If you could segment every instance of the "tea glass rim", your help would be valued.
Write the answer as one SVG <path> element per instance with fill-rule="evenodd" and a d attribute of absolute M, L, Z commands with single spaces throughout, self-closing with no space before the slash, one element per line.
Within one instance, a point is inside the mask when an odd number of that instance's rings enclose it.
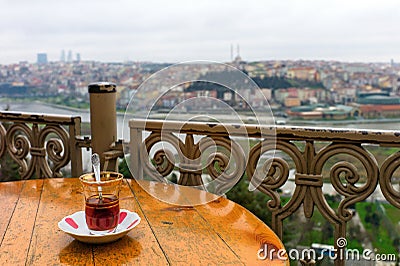
<path fill-rule="evenodd" d="M 115 183 L 118 183 L 123 180 L 124 177 L 122 173 L 111 171 L 101 171 L 100 174 L 100 178 L 102 178 L 102 176 L 115 175 L 115 178 L 114 178 L 107 180 L 100 180 L 100 182 L 96 181 L 95 177 L 93 172 L 87 173 L 84 174 L 79 177 L 79 180 L 84 184 L 90 186 L 107 185 L 111 185 Z M 89 178 L 89 176 L 91 180 L 88 180 L 84 178 Z"/>

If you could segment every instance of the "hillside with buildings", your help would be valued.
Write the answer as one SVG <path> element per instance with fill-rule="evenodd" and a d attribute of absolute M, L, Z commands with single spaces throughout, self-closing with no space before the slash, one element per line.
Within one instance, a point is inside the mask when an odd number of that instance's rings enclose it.
<path fill-rule="evenodd" d="M 400 117 L 400 65 L 393 62 L 387 63 L 350 63 L 334 61 L 306 61 L 300 60 L 245 62 L 238 56 L 233 62 L 227 63 L 246 73 L 261 88 L 257 92 L 245 87 L 234 88 L 236 94 L 227 88 L 222 88 L 208 82 L 180 84 L 172 93 L 163 96 L 159 103 L 159 108 L 167 108 L 174 105 L 179 101 L 198 96 L 216 97 L 230 105 L 236 110 L 247 110 L 251 108 L 262 108 L 266 99 L 274 112 L 280 116 L 287 116 L 292 119 L 331 119 L 336 120 L 361 118 L 387 118 Z M 4 98 L 30 98 L 78 107 L 87 107 L 88 99 L 87 87 L 90 82 L 107 81 L 116 83 L 118 88 L 117 105 L 120 110 L 124 110 L 130 99 L 142 82 L 155 72 L 170 65 L 146 62 L 105 63 L 101 62 L 76 60 L 49 62 L 40 53 L 37 63 L 22 62 L 9 65 L 0 65 L 0 95 Z M 199 73 L 198 78 L 205 81 L 209 75 L 226 75 L 226 69 L 222 68 L 215 73 Z M 245 95 L 248 101 L 244 102 L 240 95 Z M 174 77 L 168 77 L 173 81 Z"/>

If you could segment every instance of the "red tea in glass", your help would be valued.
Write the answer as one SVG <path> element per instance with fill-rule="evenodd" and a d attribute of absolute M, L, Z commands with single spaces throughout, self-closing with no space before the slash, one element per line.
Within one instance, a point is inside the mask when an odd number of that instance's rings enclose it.
<path fill-rule="evenodd" d="M 114 231 L 118 224 L 119 218 L 119 212 L 120 210 L 119 205 L 119 201 L 117 196 L 111 194 L 109 195 L 103 194 L 101 198 L 97 195 L 91 196 L 86 200 L 85 209 L 86 222 L 89 230 L 100 231 Z"/>
<path fill-rule="evenodd" d="M 119 203 L 119 192 L 123 177 L 120 173 L 104 171 L 100 173 L 100 182 L 97 182 L 93 173 L 85 174 L 80 177 L 80 180 L 82 184 L 85 197 L 85 213 L 86 223 L 91 234 L 97 235 L 101 235 L 113 232 L 115 231 L 118 225 L 120 208 Z"/>

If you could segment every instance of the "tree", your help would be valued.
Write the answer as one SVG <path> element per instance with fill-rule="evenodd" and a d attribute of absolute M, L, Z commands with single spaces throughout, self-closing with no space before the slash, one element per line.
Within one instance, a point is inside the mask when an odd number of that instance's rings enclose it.
<path fill-rule="evenodd" d="M 10 155 L 7 150 L 6 150 L 2 157 L 0 159 L 0 180 L 1 182 L 8 181 L 19 180 L 22 178 L 21 177 L 18 170 L 19 170 L 19 166 L 16 161 L 14 161 Z M 6 130 L 10 127 L 11 123 L 1 123 L 0 126 L 3 125 Z M 5 141 L 4 139 L 1 141 Z"/>
<path fill-rule="evenodd" d="M 322 234 L 321 235 L 321 243 L 327 243 L 329 239 L 329 238 L 333 236 L 333 231 L 334 231 L 331 224 L 330 225 L 329 221 L 325 220 L 323 223 L 321 230 Z"/>
<path fill-rule="evenodd" d="M 125 157 L 124 157 L 120 163 L 118 167 L 118 169 L 119 173 L 124 174 L 122 175 L 126 178 L 132 178 L 132 175 L 130 171 L 127 163 Z"/>
<path fill-rule="evenodd" d="M 20 180 L 21 179 L 20 175 L 18 171 L 19 170 L 19 166 L 10 156 L 7 151 L 3 156 L 0 161 L 0 180 L 1 182 L 8 181 Z"/>

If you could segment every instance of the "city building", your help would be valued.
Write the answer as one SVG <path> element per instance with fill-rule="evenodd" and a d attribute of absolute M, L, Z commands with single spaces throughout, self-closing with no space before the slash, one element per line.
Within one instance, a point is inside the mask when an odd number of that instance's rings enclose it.
<path fill-rule="evenodd" d="M 47 64 L 48 62 L 47 58 L 47 54 L 45 53 L 38 53 L 37 56 L 37 64 Z"/>
<path fill-rule="evenodd" d="M 62 50 L 61 53 L 60 60 L 61 62 L 65 62 L 66 58 L 65 57 L 65 50 Z"/>

